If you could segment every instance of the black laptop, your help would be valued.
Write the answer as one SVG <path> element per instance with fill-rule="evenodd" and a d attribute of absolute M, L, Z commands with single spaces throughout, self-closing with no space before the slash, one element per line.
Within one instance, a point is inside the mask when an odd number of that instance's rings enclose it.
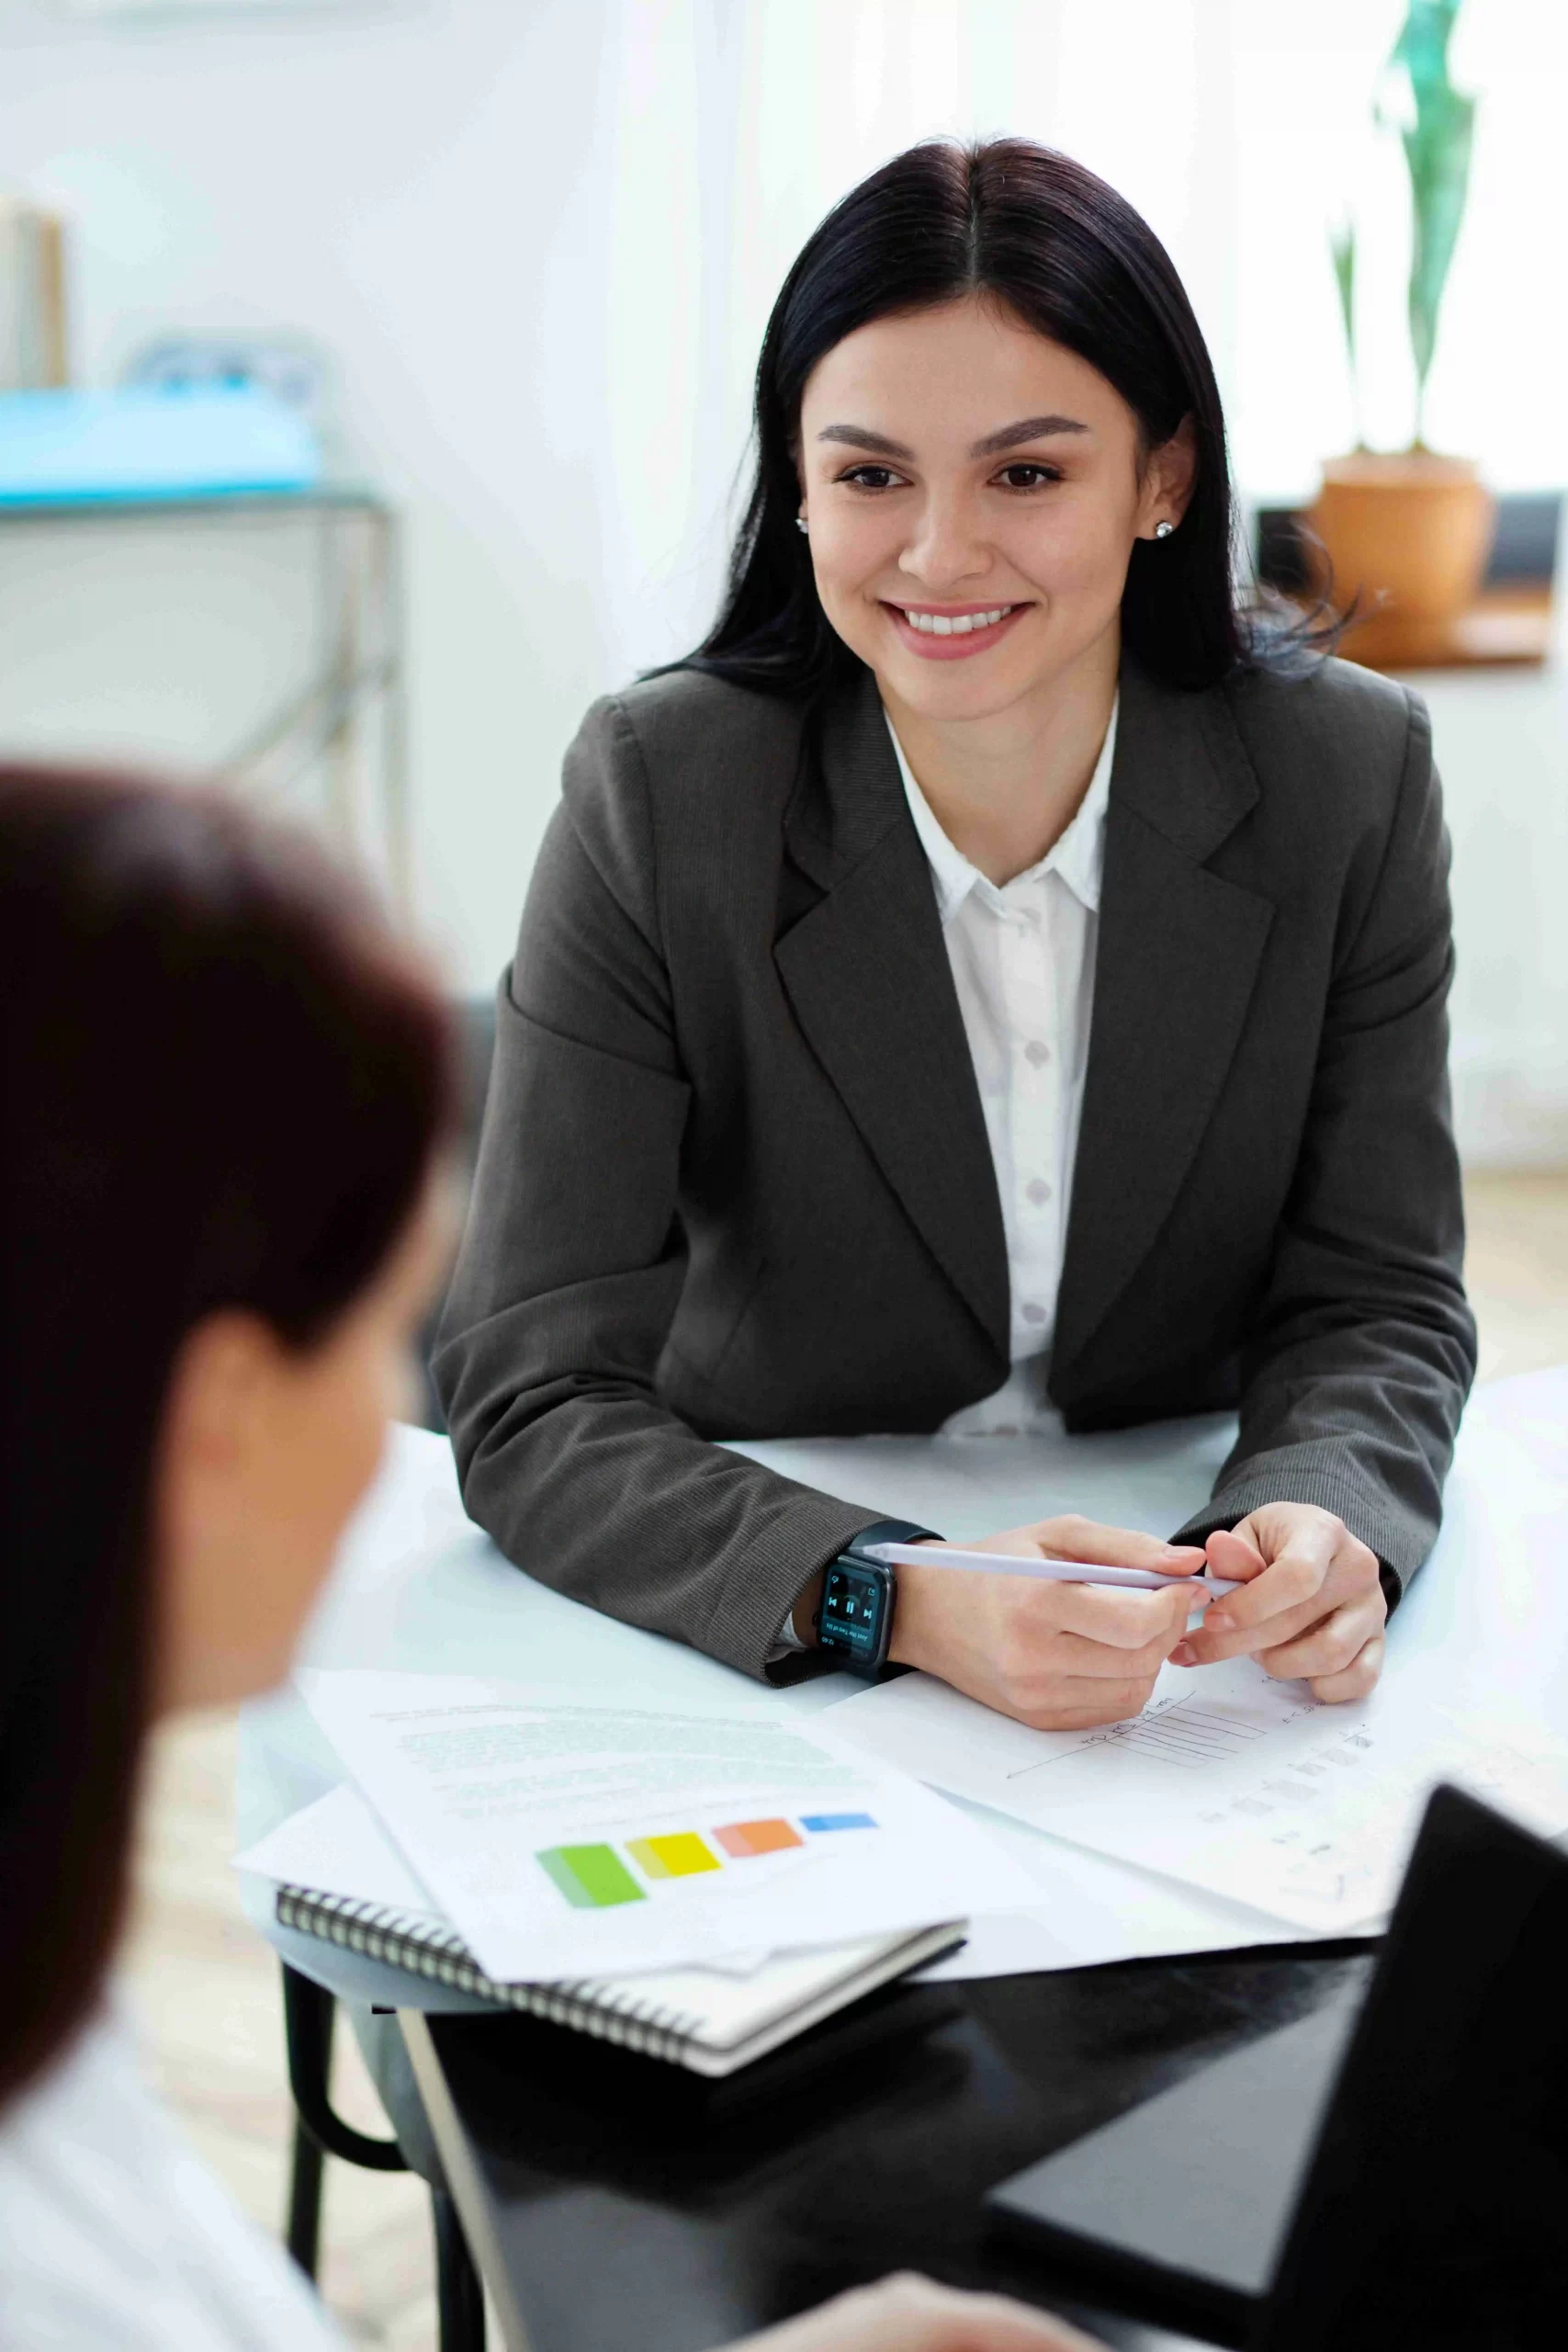
<path fill-rule="evenodd" d="M 1090 2283 L 1104 2299 L 1255 2352 L 1536 2352 L 1568 2341 L 1568 1857 L 1455 1790 L 1432 1796 L 1370 1989 L 1254 2042 L 999 2186 L 988 2200 L 996 2220 Z"/>

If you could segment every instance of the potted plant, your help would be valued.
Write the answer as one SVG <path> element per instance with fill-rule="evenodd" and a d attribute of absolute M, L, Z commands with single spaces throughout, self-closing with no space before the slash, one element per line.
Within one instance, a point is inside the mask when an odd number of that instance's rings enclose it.
<path fill-rule="evenodd" d="M 1410 0 L 1405 21 L 1389 62 L 1388 77 L 1406 101 L 1400 130 L 1411 185 L 1413 220 L 1408 318 L 1416 379 L 1415 432 L 1408 450 L 1385 454 L 1369 450 L 1360 440 L 1355 314 L 1356 235 L 1348 224 L 1332 233 L 1331 247 L 1356 404 L 1358 447 L 1324 466 L 1322 486 L 1306 520 L 1326 560 L 1325 586 L 1343 607 L 1359 596 L 1368 616 L 1357 622 L 1348 651 L 1362 662 L 1389 666 L 1430 656 L 1478 593 L 1491 543 L 1496 510 L 1472 461 L 1430 451 L 1424 438 L 1426 392 L 1437 341 L 1442 296 L 1461 225 L 1468 190 L 1475 107 L 1473 98 L 1454 89 L 1447 52 L 1461 0 Z M 1376 118 L 1386 126 L 1391 116 L 1380 103 Z"/>

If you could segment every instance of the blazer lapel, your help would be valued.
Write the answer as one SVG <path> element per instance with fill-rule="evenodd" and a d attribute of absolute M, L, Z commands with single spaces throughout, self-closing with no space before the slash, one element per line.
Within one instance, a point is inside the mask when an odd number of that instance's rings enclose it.
<path fill-rule="evenodd" d="M 910 819 L 880 702 L 870 676 L 829 707 L 784 824 L 793 862 L 823 893 L 775 943 L 775 963 L 799 1025 L 878 1165 L 933 1256 L 975 1314 L 1004 1372 L 1009 1354 L 1010 1297 L 1005 1239 L 987 1135 L 947 956 L 930 869 Z"/>
<path fill-rule="evenodd" d="M 1129 661 L 1124 663 L 1108 820 L 1090 1045 L 1053 1357 L 1053 1389 L 1134 1276 L 1171 1209 L 1217 1101 L 1242 1033 L 1274 910 L 1271 902 L 1210 872 L 1203 863 L 1256 803 L 1258 785 L 1221 692 L 1162 689 Z"/>

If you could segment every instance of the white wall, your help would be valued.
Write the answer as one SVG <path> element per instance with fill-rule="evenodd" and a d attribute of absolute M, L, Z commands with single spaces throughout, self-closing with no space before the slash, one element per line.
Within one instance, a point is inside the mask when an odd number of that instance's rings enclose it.
<path fill-rule="evenodd" d="M 1350 427 L 1324 230 L 1353 191 L 1371 236 L 1366 306 L 1369 422 L 1391 444 L 1407 434 L 1409 381 L 1401 330 L 1405 204 L 1397 153 L 1366 128 L 1371 86 L 1402 11 L 1393 0 L 362 0 L 340 12 L 121 23 L 65 19 L 51 0 L 0 0 L 0 176 L 57 198 L 74 222 L 76 353 L 85 380 L 107 380 L 135 344 L 159 328 L 304 331 L 336 355 L 349 458 L 407 514 L 420 915 L 463 986 L 487 986 L 504 956 L 566 741 L 591 695 L 691 642 L 712 609 L 760 329 L 785 266 L 819 214 L 863 171 L 919 134 L 1014 130 L 1066 146 L 1122 187 L 1168 243 L 1213 345 L 1244 486 L 1262 497 L 1300 495 Z M 287 552 L 225 554 L 221 578 L 150 537 L 44 577 L 36 546 L 0 535 L 0 741 L 140 749 L 201 760 L 233 740 L 299 654 L 281 584 Z M 1547 288 L 1568 203 L 1568 14 L 1552 0 L 1471 0 L 1455 63 L 1485 97 L 1472 218 L 1461 244 L 1429 409 L 1432 437 L 1477 453 L 1502 484 L 1559 481 L 1568 311 Z M 1568 1146 L 1568 975 L 1554 920 L 1521 927 L 1468 815 L 1457 1023 L 1472 1103 L 1524 1102 L 1526 1126 Z M 1560 811 L 1568 771 L 1557 704 L 1442 687 L 1438 737 L 1458 807 L 1484 808 L 1501 789 L 1539 891 L 1568 888 Z M 1517 1148 L 1483 1108 L 1470 1139 L 1480 1151 Z M 1515 1030 L 1498 1011 L 1511 993 L 1531 1014 Z"/>
<path fill-rule="evenodd" d="M 154 329 L 302 329 L 337 355 L 353 463 L 402 503 L 408 516 L 414 770 L 423 912 L 466 984 L 489 983 L 508 950 L 533 852 L 556 786 L 559 754 L 588 699 L 626 666 L 600 592 L 614 451 L 603 431 L 610 317 L 604 266 L 610 220 L 608 11 L 588 0 L 455 0 L 455 5 L 360 11 L 341 25 L 316 17 L 42 32 L 42 17 L 0 49 L 0 164 L 7 175 L 60 201 L 75 224 L 75 342 L 82 378 L 102 381 Z M 66 709 L 8 671 L 0 725 L 10 738 L 57 725 L 95 746 L 118 710 L 139 709 L 106 613 L 96 610 L 90 675 L 113 682 L 108 710 Z M 250 684 L 214 654 L 198 665 L 183 715 L 205 694 L 212 733 L 138 727 L 130 740 L 198 756 L 243 730 Z M 143 541 L 145 602 L 166 609 L 166 661 L 176 668 L 209 596 L 187 553 L 160 555 Z"/>

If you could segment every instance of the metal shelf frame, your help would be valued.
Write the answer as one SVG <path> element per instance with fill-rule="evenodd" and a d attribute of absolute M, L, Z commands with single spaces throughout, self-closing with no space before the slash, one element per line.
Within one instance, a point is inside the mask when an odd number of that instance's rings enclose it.
<path fill-rule="evenodd" d="M 321 767 L 327 820 L 344 847 L 363 855 L 362 808 L 355 779 L 367 774 L 385 884 L 394 912 L 409 917 L 412 890 L 401 523 L 397 511 L 378 493 L 354 485 L 330 485 L 301 491 L 0 501 L 0 535 L 118 524 L 194 533 L 218 528 L 306 529 L 312 535 L 307 560 L 314 583 L 314 623 L 308 675 L 210 763 L 215 779 L 265 803 L 285 800 L 313 768 Z"/>

